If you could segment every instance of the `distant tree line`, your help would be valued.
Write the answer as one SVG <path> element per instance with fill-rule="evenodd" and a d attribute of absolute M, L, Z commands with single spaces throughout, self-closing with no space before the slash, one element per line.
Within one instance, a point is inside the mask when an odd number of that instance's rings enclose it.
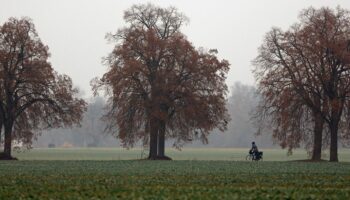
<path fill-rule="evenodd" d="M 256 93 L 256 87 L 237 82 L 230 89 L 231 92 L 226 103 L 226 107 L 231 118 L 227 126 L 227 130 L 223 132 L 214 129 L 208 137 L 208 147 L 249 148 L 249 146 L 252 141 L 256 141 L 259 147 L 271 148 L 272 147 L 278 147 L 272 143 L 272 134 L 256 135 L 257 130 L 251 120 L 252 114 L 257 105 L 258 105 L 259 97 Z M 51 143 L 58 147 L 62 147 L 65 143 L 70 144 L 75 147 L 117 147 L 121 145 L 120 140 L 109 134 L 104 132 L 107 123 L 101 119 L 105 112 L 104 109 L 106 102 L 103 97 L 95 97 L 89 101 L 86 112 L 81 123 L 81 127 L 77 127 L 65 129 L 63 128 L 46 131 L 32 144 L 38 147 L 46 147 Z M 204 145 L 201 142 L 193 140 L 183 145 L 189 147 L 201 147 Z M 174 143 L 174 140 L 170 140 L 164 145 L 168 147 L 172 147 Z M 135 145 L 142 148 L 142 141 L 135 144 Z"/>
<path fill-rule="evenodd" d="M 95 147 L 119 147 L 119 142 L 116 138 L 111 135 L 104 132 L 106 125 L 106 123 L 101 119 L 104 113 L 104 108 L 106 105 L 106 101 L 101 97 L 91 98 L 89 102 L 88 100 L 87 110 L 84 114 L 80 125 L 72 128 L 63 128 L 47 130 L 42 133 L 33 143 L 34 147 Z"/>
<path fill-rule="evenodd" d="M 231 119 L 228 124 L 226 131 L 222 132 L 214 129 L 208 138 L 208 146 L 211 147 L 239 148 L 250 148 L 251 142 L 255 141 L 260 147 L 265 148 L 277 148 L 279 145 L 274 144 L 271 132 L 272 131 L 266 130 L 263 135 L 257 135 L 257 128 L 252 119 L 254 113 L 259 101 L 260 97 L 257 92 L 257 88 L 251 85 L 247 85 L 237 82 L 230 87 L 230 94 L 227 100 L 226 106 Z M 195 142 L 188 146 L 203 146 L 199 143 Z"/>

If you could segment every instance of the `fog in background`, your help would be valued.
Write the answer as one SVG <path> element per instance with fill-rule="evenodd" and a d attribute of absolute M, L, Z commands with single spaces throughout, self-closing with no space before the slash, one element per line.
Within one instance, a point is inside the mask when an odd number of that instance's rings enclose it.
<path fill-rule="evenodd" d="M 44 131 L 41 136 L 38 137 L 36 141 L 33 141 L 33 146 L 36 147 L 94 147 L 114 147 L 119 146 L 118 142 L 115 138 L 108 134 L 104 133 L 104 129 L 106 125 L 101 119 L 103 115 L 106 103 L 104 99 L 100 97 L 96 97 L 91 99 L 88 105 L 87 112 L 85 112 L 83 119 L 80 126 L 72 128 L 66 129 L 63 128 Z"/>
<path fill-rule="evenodd" d="M 190 23 L 183 27 L 182 31 L 195 46 L 210 49 L 214 48 L 218 50 L 218 56 L 228 60 L 231 65 L 227 80 L 230 91 L 227 105 L 232 119 L 225 133 L 214 132 L 209 139 L 209 146 L 232 147 L 242 147 L 249 146 L 251 141 L 255 140 L 259 145 L 271 146 L 271 136 L 266 135 L 262 137 L 254 138 L 255 129 L 249 119 L 249 114 L 257 102 L 257 97 L 253 95 L 255 88 L 255 82 L 252 73 L 251 60 L 255 58 L 259 47 L 265 34 L 274 26 L 286 29 L 297 21 L 298 14 L 301 10 L 312 6 L 316 8 L 327 6 L 333 8 L 339 5 L 343 8 L 350 9 L 350 0 L 344 0 L 263 0 L 203 0 L 199 1 L 179 0 L 77 0 L 0 0 L 0 24 L 4 23 L 10 17 L 30 17 L 35 25 L 39 36 L 45 44 L 49 46 L 51 54 L 50 62 L 57 71 L 68 75 L 73 79 L 73 83 L 82 91 L 81 94 L 91 103 L 80 128 L 51 130 L 42 134 L 34 146 L 46 146 L 50 144 L 70 146 L 119 146 L 118 141 L 110 135 L 102 134 L 105 124 L 99 120 L 103 112 L 102 108 L 105 103 L 103 98 L 93 98 L 90 86 L 91 79 L 106 72 L 107 67 L 102 65 L 102 58 L 112 51 L 113 44 L 108 44 L 105 38 L 106 33 L 115 32 L 124 26 L 123 12 L 134 4 L 147 3 L 149 2 L 162 7 L 175 6 L 190 19 Z M 196 142 L 193 146 L 201 145 Z"/>
<path fill-rule="evenodd" d="M 255 108 L 258 102 L 259 96 L 257 96 L 255 87 L 237 82 L 231 87 L 232 93 L 228 98 L 227 105 L 228 111 L 231 117 L 231 120 L 228 125 L 228 131 L 222 132 L 215 130 L 210 134 L 207 147 L 244 147 L 249 148 L 252 141 L 254 141 L 261 147 L 269 148 L 278 146 L 273 145 L 271 135 L 268 133 L 261 136 L 255 136 L 256 130 L 251 121 L 251 115 Z M 105 123 L 101 119 L 104 112 L 105 100 L 100 97 L 90 99 L 90 103 L 82 121 L 81 126 L 71 129 L 56 129 L 44 132 L 34 143 L 34 147 L 48 147 L 50 143 L 56 147 L 119 147 L 120 145 L 118 140 L 112 136 L 104 132 Z M 199 141 L 193 141 L 193 143 L 186 144 L 185 147 L 203 147 L 203 144 Z M 169 147 L 173 145 L 173 141 L 168 141 L 167 146 Z M 142 147 L 141 142 L 135 146 Z"/>

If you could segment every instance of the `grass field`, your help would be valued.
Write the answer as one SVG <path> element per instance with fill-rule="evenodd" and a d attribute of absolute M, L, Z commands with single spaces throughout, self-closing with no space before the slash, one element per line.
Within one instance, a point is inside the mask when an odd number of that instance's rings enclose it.
<path fill-rule="evenodd" d="M 35 149 L 29 152 L 14 154 L 21 160 L 17 161 L 0 161 L 0 199 L 350 199 L 350 162 L 331 163 L 327 162 L 314 163 L 290 161 L 308 158 L 304 151 L 296 151 L 294 155 L 287 157 L 285 151 L 279 150 L 264 150 L 265 157 L 263 162 L 256 162 L 242 161 L 247 150 L 241 149 L 204 149 L 185 149 L 181 152 L 170 150 L 166 152 L 176 160 L 170 161 L 157 161 L 135 160 L 140 155 L 141 149 L 128 151 L 120 149 Z M 349 152 L 342 150 L 339 158 L 349 162 Z M 267 160 L 280 160 L 278 161 L 265 161 Z"/>
<path fill-rule="evenodd" d="M 274 162 L 210 161 L 152 161 L 123 160 L 119 161 L 0 161 L 0 199 L 350 199 L 350 163 L 331 163 L 327 162 L 317 163 L 295 162 Z"/>
<path fill-rule="evenodd" d="M 128 150 L 121 148 L 62 148 L 42 149 L 39 148 L 19 153 L 14 152 L 14 156 L 22 160 L 120 160 L 141 159 L 142 150 L 139 148 Z M 238 161 L 243 161 L 248 153 L 248 149 L 230 148 L 185 148 L 180 151 L 170 148 L 166 150 L 166 154 L 175 160 L 215 160 Z M 286 161 L 307 159 L 308 156 L 304 149 L 295 150 L 291 156 L 287 156 L 287 151 L 279 149 L 261 149 L 264 153 L 264 161 Z M 339 151 L 339 160 L 341 161 L 350 162 L 350 149 L 344 149 Z M 330 157 L 326 154 L 324 154 L 322 158 L 326 160 Z"/>

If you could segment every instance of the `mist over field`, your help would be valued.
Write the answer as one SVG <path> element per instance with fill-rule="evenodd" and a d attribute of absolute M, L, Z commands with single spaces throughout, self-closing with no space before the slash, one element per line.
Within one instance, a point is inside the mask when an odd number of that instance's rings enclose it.
<path fill-rule="evenodd" d="M 254 86 L 246 85 L 238 82 L 231 86 L 231 92 L 228 96 L 227 103 L 226 105 L 231 118 L 228 125 L 228 128 L 224 133 L 217 130 L 212 131 L 208 139 L 208 144 L 204 144 L 199 141 L 194 141 L 191 143 L 185 145 L 185 147 L 217 147 L 240 148 L 250 148 L 251 142 L 254 141 L 261 147 L 266 148 L 275 148 L 279 145 L 274 145 L 272 141 L 271 133 L 266 133 L 263 135 L 256 135 L 257 130 L 256 129 L 251 118 L 257 105 L 259 97 Z M 34 141 L 33 146 L 36 147 L 48 147 L 49 144 L 53 144 L 57 147 L 120 147 L 118 139 L 104 132 L 106 124 L 101 119 L 104 113 L 105 100 L 102 97 L 90 98 L 87 112 L 85 113 L 83 121 L 81 123 L 81 127 L 75 127 L 71 129 L 55 129 L 46 131 Z M 166 146 L 171 147 L 173 143 L 172 141 L 168 141 Z M 137 146 L 141 146 L 141 142 L 139 142 Z"/>

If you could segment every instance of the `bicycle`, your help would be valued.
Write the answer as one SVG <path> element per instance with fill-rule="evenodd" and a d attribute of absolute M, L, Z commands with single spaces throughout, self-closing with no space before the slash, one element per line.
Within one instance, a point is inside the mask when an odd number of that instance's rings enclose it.
<path fill-rule="evenodd" d="M 263 152 L 257 152 L 255 157 L 254 154 L 250 152 L 249 153 L 246 157 L 246 160 L 249 161 L 257 161 L 261 160 L 262 162 L 263 158 Z"/>

